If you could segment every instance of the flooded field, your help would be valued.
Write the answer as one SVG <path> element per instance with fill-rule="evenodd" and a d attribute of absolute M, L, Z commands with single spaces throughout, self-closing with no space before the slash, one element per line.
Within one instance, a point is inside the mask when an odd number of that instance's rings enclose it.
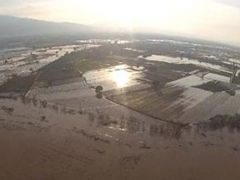
<path fill-rule="evenodd" d="M 119 88 L 123 88 L 139 84 L 141 83 L 137 81 L 142 77 L 142 75 L 141 71 L 144 69 L 141 67 L 131 67 L 125 64 L 121 65 L 119 65 L 114 67 L 103 69 L 102 69 L 95 71 L 91 71 L 84 74 L 84 76 L 88 84 L 95 86 L 99 85 L 103 86 L 104 90 L 105 91 Z"/>
<path fill-rule="evenodd" d="M 233 84 L 236 70 L 232 71 L 229 67 L 218 64 L 193 60 L 189 58 L 173 58 L 169 56 L 155 55 L 144 57 L 149 51 L 130 46 L 131 41 L 97 40 L 79 40 L 80 45 L 61 46 L 31 50 L 25 48 L 9 54 L 7 59 L 8 50 L 1 61 L 2 84 L 7 78 L 11 80 L 1 86 L 0 101 L 0 153 L 2 157 L 0 164 L 1 169 L 0 179 L 32 179 L 36 177 L 47 180 L 54 179 L 62 180 L 69 179 L 107 179 L 125 180 L 165 179 L 197 180 L 206 179 L 216 180 L 235 179 L 240 176 L 239 168 L 240 164 L 239 156 L 240 150 L 240 97 L 239 84 Z M 175 45 L 179 42 L 170 42 L 162 40 L 161 43 L 167 42 Z M 129 50 L 128 56 L 121 53 Z M 152 40 L 148 40 L 152 43 L 159 43 Z M 208 55 L 208 58 L 219 60 Z M 9 169 L 14 172 L 9 174 Z"/>
<path fill-rule="evenodd" d="M 5 54 L 0 57 L 0 84 L 1 84 L 6 81 L 13 76 L 26 76 L 36 71 L 50 63 L 51 63 L 67 54 L 75 51 L 79 51 L 84 49 L 93 47 L 96 45 L 72 45 L 68 46 L 62 46 L 47 48 L 37 49 L 33 50 L 29 49 L 22 48 L 24 49 L 18 49 L 18 51 L 14 50 L 10 50 L 4 53 Z"/>
<path fill-rule="evenodd" d="M 104 111 L 86 110 L 59 105 L 52 103 L 45 103 L 37 100 L 24 98 L 13 100 L 9 99 L 1 100 L 0 141 L 2 147 L 0 151 L 2 155 L 2 159 L 0 165 L 2 168 L 0 175 L 2 179 L 26 179 L 36 176 L 46 179 L 50 179 L 49 174 L 53 177 L 59 179 L 74 179 L 78 177 L 96 179 L 100 177 L 106 179 L 144 179 L 147 177 L 173 179 L 177 176 L 182 179 L 192 178 L 193 179 L 208 179 L 210 173 L 212 179 L 221 179 L 237 177 L 240 175 L 238 169 L 239 165 L 239 132 L 236 130 L 229 130 L 230 122 L 218 125 L 218 121 L 212 119 L 211 124 L 201 124 L 188 127 L 183 127 L 176 124 L 163 122 L 143 115 L 117 105 L 114 109 L 110 108 Z M 10 164 L 6 166 L 7 162 L 17 158 L 19 163 Z M 9 174 L 6 170 L 10 168 L 16 173 Z M 114 174 L 109 177 L 109 170 Z M 199 169 L 205 169 L 203 172 L 199 173 Z M 157 164 L 157 168 L 149 168 L 149 166 L 155 167 Z M 225 169 L 223 173 L 218 169 Z M 193 167 L 193 159 L 195 163 Z M 21 166 L 17 165 L 21 162 Z"/>
<path fill-rule="evenodd" d="M 189 59 L 185 58 L 175 57 L 177 58 L 164 56 L 157 55 L 153 55 L 151 56 L 146 58 L 146 60 L 152 61 L 156 61 L 169 63 L 178 64 L 190 64 L 195 65 L 201 67 L 203 67 L 207 69 L 212 69 L 221 71 L 225 72 L 229 72 L 230 71 L 226 68 L 222 66 L 211 64 L 212 63 L 203 62 L 196 60 Z"/>
<path fill-rule="evenodd" d="M 220 104 L 215 104 L 223 99 L 232 99 L 231 94 L 228 94 L 231 89 L 231 78 L 226 76 L 206 71 L 208 70 L 196 69 L 200 66 L 197 63 L 192 69 L 192 71 L 187 72 L 182 69 L 178 69 L 183 65 L 195 65 L 187 59 L 182 60 L 180 59 L 162 56 L 158 56 L 160 59 L 160 64 L 148 64 L 148 60 L 152 61 L 155 57 L 149 58 L 139 66 L 138 60 L 124 59 L 111 56 L 107 61 L 88 60 L 98 69 L 84 72 L 82 76 L 77 77 L 64 80 L 60 82 L 53 84 L 49 87 L 34 87 L 28 91 L 27 96 L 39 99 L 47 99 L 53 102 L 72 106 L 80 107 L 86 109 L 109 109 L 115 103 L 131 109 L 143 114 L 163 121 L 180 123 L 184 124 L 208 120 L 210 118 L 219 114 L 219 111 L 213 111 Z M 206 107 L 212 111 L 205 112 L 204 116 L 193 117 L 193 113 L 203 104 L 207 104 Z M 238 112 L 239 110 L 228 105 L 229 111 L 223 111 L 227 114 L 231 115 Z M 76 64 L 82 69 L 84 67 L 89 68 L 85 59 Z M 112 61 L 119 65 L 112 66 L 107 63 Z M 98 87 L 101 88 L 100 93 L 94 90 Z M 60 69 L 59 73 L 66 73 Z M 106 69 L 101 67 L 106 65 Z M 238 95 L 233 98 L 238 99 Z M 202 112 L 201 108 L 197 111 Z M 166 65 L 173 64 L 173 66 Z"/>

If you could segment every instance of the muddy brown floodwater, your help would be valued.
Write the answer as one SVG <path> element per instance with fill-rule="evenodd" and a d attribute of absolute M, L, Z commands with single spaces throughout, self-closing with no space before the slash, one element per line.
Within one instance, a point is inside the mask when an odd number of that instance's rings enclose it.
<path fill-rule="evenodd" d="M 240 177 L 240 173 L 239 169 L 240 165 L 240 134 L 237 129 L 229 129 L 229 123 L 234 123 L 239 116 L 235 116 L 232 121 L 226 121 L 225 125 L 214 124 L 216 118 L 210 121 L 213 124 L 192 124 L 188 126 L 180 126 L 177 124 L 168 123 L 153 119 L 121 106 L 114 104 L 109 109 L 109 113 L 106 114 L 104 110 L 89 110 L 78 108 L 74 108 L 36 99 L 22 98 L 15 99 L 1 99 L 0 102 L 0 153 L 1 157 L 0 166 L 0 180 L 24 180 L 28 179 L 41 180 L 50 180 L 54 179 L 61 180 L 71 179 L 112 180 L 132 180 L 161 179 L 173 180 L 177 179 L 182 180 L 238 180 Z"/>
<path fill-rule="evenodd" d="M 16 94 L 14 99 L 9 93 L 0 95 L 0 180 L 74 180 L 78 179 L 89 180 L 222 180 L 240 180 L 240 91 L 236 91 L 236 96 L 231 96 L 223 90 L 215 92 L 202 87 L 205 83 L 219 81 L 222 86 L 229 82 L 229 77 L 207 72 L 201 72 L 197 69 L 190 67 L 191 71 L 179 71 L 163 57 L 160 58 L 161 64 L 151 64 L 157 56 L 153 56 L 144 66 L 136 66 L 131 60 L 127 60 L 119 65 L 99 70 L 89 71 L 80 76 L 73 76 L 69 69 L 70 76 L 65 79 L 58 79 L 62 72 L 62 66 L 66 65 L 64 61 L 53 64 L 48 70 L 51 76 L 46 73 L 44 79 L 56 75 L 48 86 L 31 86 L 26 94 L 22 96 Z M 183 58 L 183 65 L 199 65 L 200 62 L 186 62 Z M 96 87 L 100 87 L 99 91 L 95 91 Z M 172 59 L 174 65 L 176 59 Z"/>

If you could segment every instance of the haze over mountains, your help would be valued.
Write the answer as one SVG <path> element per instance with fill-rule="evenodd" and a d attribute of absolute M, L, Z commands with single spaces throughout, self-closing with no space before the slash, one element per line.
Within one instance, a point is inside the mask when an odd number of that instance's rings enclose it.
<path fill-rule="evenodd" d="M 22 18 L 10 16 L 6 16 L 0 15 L 0 38 L 13 37 L 30 36 L 37 35 L 66 34 L 83 33 L 92 31 L 92 28 L 87 26 L 78 24 L 70 23 L 58 23 L 45 21 Z"/>
<path fill-rule="evenodd" d="M 72 41 L 77 39 L 102 38 L 139 38 L 152 39 L 157 38 L 162 38 L 173 39 L 183 41 L 193 41 L 202 43 L 215 44 L 220 42 L 215 42 L 192 38 L 179 36 L 165 35 L 158 33 L 149 33 L 131 32 L 126 30 L 120 29 L 116 31 L 111 30 L 106 27 L 100 27 L 90 26 L 74 23 L 66 23 L 68 22 L 61 23 L 39 20 L 24 18 L 17 17 L 13 16 L 0 15 L 0 49 L 8 48 L 12 48 L 24 46 L 30 47 L 35 46 L 52 43 L 62 43 Z"/>

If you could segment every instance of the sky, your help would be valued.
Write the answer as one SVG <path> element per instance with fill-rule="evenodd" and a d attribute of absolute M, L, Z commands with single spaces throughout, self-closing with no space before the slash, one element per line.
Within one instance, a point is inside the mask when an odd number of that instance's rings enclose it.
<path fill-rule="evenodd" d="M 107 30 L 121 31 L 126 30 L 132 32 L 150 32 L 173 35 L 191 37 L 230 43 L 233 44 L 240 45 L 240 0 L 6 0 L 0 0 L 0 14 L 17 16 L 59 22 L 71 22 L 101 27 L 102 29 Z"/>

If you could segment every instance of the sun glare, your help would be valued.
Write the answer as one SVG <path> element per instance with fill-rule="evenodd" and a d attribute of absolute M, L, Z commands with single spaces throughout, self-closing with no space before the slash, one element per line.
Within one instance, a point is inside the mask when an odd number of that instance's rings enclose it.
<path fill-rule="evenodd" d="M 181 19 L 186 18 L 190 19 L 194 13 L 193 9 L 196 10 L 194 1 L 190 0 L 178 1 L 180 0 L 167 0 L 169 1 L 161 0 L 150 0 L 146 1 L 146 0 L 142 1 L 136 0 L 126 0 L 116 1 L 110 0 L 96 1 L 92 0 L 90 2 L 95 2 L 91 4 L 93 12 L 97 13 L 100 17 L 104 17 L 104 19 L 108 19 L 109 23 L 116 25 L 121 25 L 124 27 L 128 27 L 130 28 L 136 26 L 142 26 L 142 24 L 146 25 L 153 25 L 160 24 L 166 26 L 172 26 L 173 20 L 175 24 Z"/>
<path fill-rule="evenodd" d="M 128 83 L 130 79 L 130 75 L 129 74 L 126 70 L 122 69 L 118 70 L 113 71 L 111 77 L 112 79 L 116 84 L 118 88 L 122 88 L 126 86 L 127 86 Z"/>

